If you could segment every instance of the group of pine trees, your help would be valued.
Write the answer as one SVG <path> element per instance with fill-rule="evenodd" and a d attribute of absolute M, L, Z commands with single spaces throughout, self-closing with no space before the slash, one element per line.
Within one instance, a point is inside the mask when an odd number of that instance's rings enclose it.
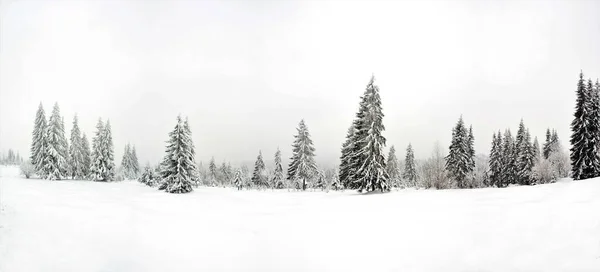
<path fill-rule="evenodd" d="M 126 179 L 134 179 L 139 176 L 141 171 L 138 160 L 135 146 L 132 146 L 128 143 L 125 147 L 123 157 L 121 161 L 121 171 Z"/>
<path fill-rule="evenodd" d="M 30 161 L 34 171 L 40 178 L 52 180 L 75 179 L 88 179 L 96 181 L 114 181 L 116 173 L 114 158 L 114 151 L 110 121 L 103 122 L 100 118 L 97 124 L 95 136 L 93 137 L 91 147 L 85 133 L 81 132 L 77 115 L 74 116 L 70 137 L 70 144 L 65 135 L 64 119 L 60 114 L 59 104 L 55 102 L 51 116 L 47 120 L 42 103 L 40 103 L 36 115 L 32 137 Z M 133 178 L 140 172 L 134 147 L 132 152 L 125 155 L 127 168 L 131 171 L 127 173 L 129 178 Z"/>
<path fill-rule="evenodd" d="M 571 144 L 570 155 L 572 171 L 572 177 L 576 180 L 592 178 L 600 176 L 600 83 L 597 79 L 594 85 L 591 79 L 585 80 L 582 72 L 580 72 L 576 93 L 577 97 L 574 118 L 571 124 L 572 135 L 570 141 Z"/>
<path fill-rule="evenodd" d="M 18 165 L 22 163 L 23 163 L 23 159 L 18 152 L 13 151 L 15 150 L 9 149 L 6 154 L 1 154 L 0 157 L 0 165 Z"/>

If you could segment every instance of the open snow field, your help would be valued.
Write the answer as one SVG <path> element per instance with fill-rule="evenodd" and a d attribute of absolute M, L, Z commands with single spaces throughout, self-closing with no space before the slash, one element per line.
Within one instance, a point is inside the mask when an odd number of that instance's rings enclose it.
<path fill-rule="evenodd" d="M 575 182 L 567 180 L 554 184 L 531 187 L 514 187 L 503 189 L 453 190 L 404 190 L 387 194 L 361 195 L 351 192 L 238 191 L 220 188 L 198 188 L 192 194 L 178 195 L 168 194 L 135 182 L 101 183 L 82 181 L 60 181 L 28 180 L 17 177 L 17 168 L 2 168 L 0 174 L 0 271 L 373 271 L 600 271 L 600 179 Z"/>

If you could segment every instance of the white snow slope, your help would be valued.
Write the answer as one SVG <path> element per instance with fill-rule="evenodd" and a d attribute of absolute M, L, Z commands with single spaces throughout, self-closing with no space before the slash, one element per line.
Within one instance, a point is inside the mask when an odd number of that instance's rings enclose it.
<path fill-rule="evenodd" d="M 306 271 L 600 271 L 600 179 L 577 181 L 564 180 L 555 184 L 497 189 L 453 190 L 404 190 L 387 194 L 359 195 L 354 192 L 334 192 L 238 191 L 220 188 L 198 188 L 193 193 L 181 195 L 168 194 L 135 182 L 103 183 L 84 181 L 60 181 L 28 180 L 17 177 L 18 169 L 5 167 L 0 173 L 0 271 Z"/>

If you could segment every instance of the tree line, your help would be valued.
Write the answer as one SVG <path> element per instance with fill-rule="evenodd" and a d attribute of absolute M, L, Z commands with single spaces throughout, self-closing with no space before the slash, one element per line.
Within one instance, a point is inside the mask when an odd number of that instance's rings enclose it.
<path fill-rule="evenodd" d="M 126 146 L 120 169 L 124 176 L 130 179 L 138 177 L 140 182 L 173 193 L 186 193 L 198 186 L 216 186 L 265 189 L 289 189 L 304 190 L 308 189 L 337 190 L 349 189 L 361 192 L 386 192 L 394 188 L 460 188 L 505 187 L 512 185 L 532 185 L 552 182 L 570 175 L 576 180 L 600 176 L 600 83 L 589 80 L 585 81 L 581 72 L 577 87 L 577 100 L 572 129 L 570 156 L 566 154 L 555 130 L 547 129 L 544 145 L 540 148 L 537 137 L 533 136 L 521 119 L 515 137 L 509 128 L 493 133 L 489 155 L 476 154 L 474 146 L 474 131 L 472 125 L 466 126 L 462 115 L 451 131 L 451 142 L 446 155 L 439 143 L 435 145 L 431 157 L 423 160 L 415 159 L 412 144 L 407 145 L 404 161 L 397 159 L 395 146 L 391 146 L 387 155 L 383 153 L 387 139 L 381 134 L 385 130 L 380 92 L 373 75 L 360 99 L 357 111 L 341 148 L 340 164 L 337 169 L 319 169 L 315 162 L 315 148 L 305 121 L 300 121 L 292 145 L 292 155 L 285 174 L 281 161 L 282 152 L 278 149 L 274 156 L 275 166 L 269 170 L 265 165 L 262 152 L 258 151 L 253 171 L 244 166 L 234 169 L 230 163 L 223 162 L 219 167 L 213 157 L 206 168 L 195 160 L 195 151 L 188 119 L 178 116 L 176 126 L 171 130 L 163 161 L 154 167 L 147 165 L 142 171 L 138 165 L 134 147 Z M 73 178 L 88 177 L 100 181 L 110 181 L 115 179 L 112 141 L 109 120 L 105 124 L 99 121 L 90 156 L 86 156 L 85 133 L 80 139 L 75 116 L 71 139 L 71 151 L 64 154 L 67 144 L 63 137 L 64 131 L 57 104 L 46 126 L 40 104 L 34 128 L 31 160 L 37 172 L 44 178 L 59 179 L 70 173 Z"/>

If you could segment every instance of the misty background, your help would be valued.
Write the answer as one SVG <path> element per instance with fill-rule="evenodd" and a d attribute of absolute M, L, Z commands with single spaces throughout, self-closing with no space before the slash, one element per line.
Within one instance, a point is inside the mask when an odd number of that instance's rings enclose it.
<path fill-rule="evenodd" d="M 168 133 L 175 125 L 177 113 L 189 117 L 198 160 L 206 163 L 214 155 L 216 162 L 253 163 L 261 149 L 269 167 L 278 146 L 282 151 L 284 164 L 291 155 L 291 146 L 298 122 L 304 118 L 315 143 L 317 163 L 328 168 L 338 164 L 342 142 L 358 108 L 358 101 L 373 73 L 381 90 L 388 147 L 395 144 L 399 158 L 403 159 L 407 144 L 412 143 L 417 158 L 427 158 L 437 140 L 446 150 L 451 138 L 451 130 L 462 113 L 466 124 L 473 124 L 476 153 L 488 154 L 493 132 L 510 127 L 514 134 L 521 118 L 542 144 L 547 127 L 556 128 L 564 148 L 568 147 L 578 73 L 582 69 L 586 78 L 600 78 L 600 1 L 193 1 L 22 1 L 0 0 L 0 152 L 12 148 L 28 157 L 35 114 L 38 104 L 42 102 L 48 117 L 55 102 L 59 103 L 69 139 L 73 116 L 77 112 L 82 131 L 92 138 L 98 118 L 111 119 L 116 162 L 120 163 L 124 145 L 130 143 L 136 146 L 140 163 L 158 163 L 163 156 Z"/>

